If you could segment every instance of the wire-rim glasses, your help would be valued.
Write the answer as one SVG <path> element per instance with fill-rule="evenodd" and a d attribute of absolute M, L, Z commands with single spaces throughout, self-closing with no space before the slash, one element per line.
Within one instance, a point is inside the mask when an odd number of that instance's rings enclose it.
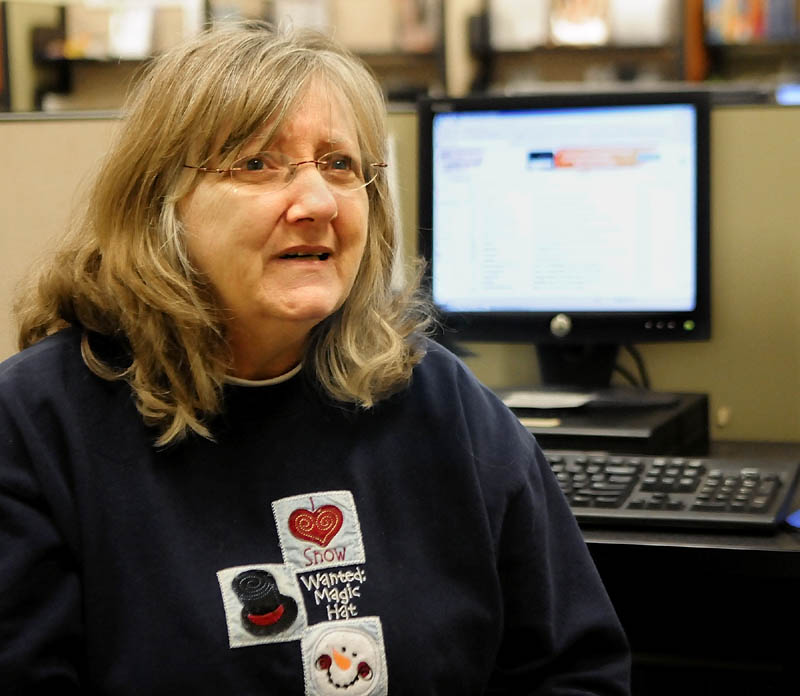
<path fill-rule="evenodd" d="M 379 170 L 388 166 L 386 162 L 372 163 L 362 166 L 352 157 L 345 153 L 336 151 L 325 154 L 316 159 L 293 161 L 284 153 L 272 151 L 264 151 L 242 157 L 233 162 L 230 168 L 215 168 L 185 164 L 182 166 L 205 173 L 228 174 L 233 180 L 245 184 L 254 184 L 270 191 L 278 191 L 286 187 L 293 181 L 299 167 L 306 164 L 313 164 L 331 189 L 336 191 L 349 193 L 366 187 L 377 178 Z"/>

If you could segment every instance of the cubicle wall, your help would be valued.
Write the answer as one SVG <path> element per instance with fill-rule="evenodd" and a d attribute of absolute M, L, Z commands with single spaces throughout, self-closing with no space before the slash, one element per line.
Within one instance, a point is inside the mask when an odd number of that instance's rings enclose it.
<path fill-rule="evenodd" d="M 75 204 L 80 190 L 87 182 L 95 165 L 108 145 L 115 122 L 112 118 L 93 117 L 89 118 L 50 119 L 39 115 L 26 118 L 5 115 L 0 120 L 0 229 L 0 358 L 8 357 L 16 345 L 10 314 L 14 287 L 24 273 L 46 249 L 51 240 L 65 229 L 70 212 Z"/>
<path fill-rule="evenodd" d="M 717 107 L 712 116 L 712 243 L 713 339 L 705 344 L 640 345 L 655 389 L 702 392 L 710 394 L 712 438 L 800 441 L 800 109 L 760 106 L 756 107 Z M 0 120 L 0 259 L 0 359 L 11 354 L 16 346 L 9 312 L 14 286 L 23 273 L 64 228 L 70 212 L 109 141 L 116 122 L 113 118 L 93 118 Z M 389 115 L 393 141 L 393 178 L 399 196 L 406 254 L 414 253 L 416 221 L 416 124 L 414 114 L 405 112 Z M 472 344 L 475 355 L 466 361 L 485 383 L 498 387 L 536 381 L 535 352 L 528 346 Z"/>

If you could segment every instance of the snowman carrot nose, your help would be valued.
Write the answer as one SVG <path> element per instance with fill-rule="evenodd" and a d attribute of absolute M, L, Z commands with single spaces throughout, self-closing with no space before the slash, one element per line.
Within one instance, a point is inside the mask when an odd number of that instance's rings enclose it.
<path fill-rule="evenodd" d="M 351 665 L 351 661 L 344 655 L 340 653 L 335 650 L 332 650 L 334 660 L 341 671 L 345 671 L 349 669 Z"/>

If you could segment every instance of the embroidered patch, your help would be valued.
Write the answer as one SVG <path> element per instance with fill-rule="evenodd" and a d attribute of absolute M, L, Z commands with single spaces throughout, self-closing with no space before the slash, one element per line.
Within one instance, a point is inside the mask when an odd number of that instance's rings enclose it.
<path fill-rule="evenodd" d="M 307 624 L 307 619 L 303 601 L 293 573 L 283 565 L 268 564 L 241 566 L 218 571 L 217 575 L 222 594 L 228 629 L 230 648 L 268 643 L 298 640 Z"/>
<path fill-rule="evenodd" d="M 356 696 L 385 696 L 388 692 L 388 677 L 384 644 L 381 624 L 379 617 L 365 617 L 361 619 L 319 624 L 311 627 L 306 632 L 301 642 L 305 676 L 306 692 L 309 696 L 328 696 L 334 694 L 346 694 Z"/>
<path fill-rule="evenodd" d="M 329 491 L 285 498 L 273 502 L 272 507 L 278 531 L 284 561 L 303 571 L 312 569 L 363 563 L 365 558 L 362 536 L 353 498 L 349 491 Z"/>
<path fill-rule="evenodd" d="M 309 624 L 325 621 L 348 619 L 358 616 L 363 587 L 367 579 L 367 575 L 364 566 L 356 566 L 334 569 L 315 570 L 297 575 L 298 581 L 305 598 L 305 604 Z"/>

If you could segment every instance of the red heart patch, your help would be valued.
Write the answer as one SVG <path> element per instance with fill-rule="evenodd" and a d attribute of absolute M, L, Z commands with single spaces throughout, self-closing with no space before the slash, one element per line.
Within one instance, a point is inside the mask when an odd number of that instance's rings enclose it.
<path fill-rule="evenodd" d="M 287 520 L 290 532 L 296 537 L 326 547 L 341 528 L 343 523 L 343 513 L 339 508 L 333 505 L 325 505 L 315 510 L 297 509 L 292 512 Z"/>

